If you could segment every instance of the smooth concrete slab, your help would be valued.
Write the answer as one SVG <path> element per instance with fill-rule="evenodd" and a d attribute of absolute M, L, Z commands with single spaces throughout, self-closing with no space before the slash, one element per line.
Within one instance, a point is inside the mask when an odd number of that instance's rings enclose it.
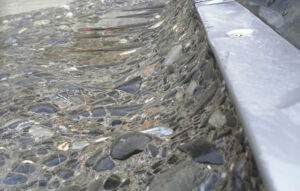
<path fill-rule="evenodd" d="M 0 0 L 0 17 L 17 14 L 21 13 L 28 12 L 35 10 L 43 9 L 53 7 L 58 7 L 64 5 L 73 1 L 74 0 L 46 0 L 48 1 L 42 0 Z"/>
<path fill-rule="evenodd" d="M 233 1 L 227 1 L 213 0 L 205 2 L 200 2 L 196 3 L 197 10 L 205 26 L 209 42 L 217 60 L 235 104 L 244 125 L 257 161 L 260 170 L 267 187 L 272 191 L 298 191 L 300 187 L 300 116 L 300 51 L 245 8 L 238 3 Z"/>

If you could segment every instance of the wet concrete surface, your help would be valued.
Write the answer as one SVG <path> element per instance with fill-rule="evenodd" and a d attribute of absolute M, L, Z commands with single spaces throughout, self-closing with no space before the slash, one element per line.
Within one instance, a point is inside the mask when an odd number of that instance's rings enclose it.
<path fill-rule="evenodd" d="M 249 147 L 222 78 L 218 70 L 213 56 L 207 44 L 204 30 L 191 0 L 157 1 L 132 0 L 90 1 L 75 1 L 68 6 L 35 11 L 1 18 L 0 41 L 0 92 L 0 129 L 1 135 L 0 146 L 0 190 L 85 190 L 94 191 L 101 190 L 156 191 L 160 190 L 197 191 L 226 190 L 231 191 L 264 190 Z"/>

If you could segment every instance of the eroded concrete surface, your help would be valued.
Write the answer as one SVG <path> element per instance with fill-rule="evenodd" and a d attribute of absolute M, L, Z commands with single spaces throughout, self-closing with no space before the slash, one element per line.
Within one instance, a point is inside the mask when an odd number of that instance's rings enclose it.
<path fill-rule="evenodd" d="M 212 55 L 206 43 L 205 34 L 191 0 L 151 1 L 140 0 L 115 1 L 91 1 L 76 1 L 68 6 L 53 8 L 1 18 L 0 41 L 1 54 L 0 61 L 0 122 L 1 126 L 0 155 L 0 190 L 82 190 L 95 191 L 99 190 L 158 191 L 199 191 L 226 190 L 231 191 L 264 190 L 242 129 Z"/>

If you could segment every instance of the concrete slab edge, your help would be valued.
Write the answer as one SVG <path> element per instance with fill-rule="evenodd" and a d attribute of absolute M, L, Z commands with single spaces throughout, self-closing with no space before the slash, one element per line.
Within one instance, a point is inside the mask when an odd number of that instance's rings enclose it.
<path fill-rule="evenodd" d="M 260 171 L 267 188 L 271 191 L 299 191 L 300 183 L 298 179 L 300 175 L 300 116 L 300 66 L 300 51 L 283 38 L 249 11 L 238 3 L 231 0 L 209 0 L 207 1 L 199 0 L 195 2 L 198 13 L 204 25 L 209 43 L 225 80 L 228 88 L 246 131 Z"/>

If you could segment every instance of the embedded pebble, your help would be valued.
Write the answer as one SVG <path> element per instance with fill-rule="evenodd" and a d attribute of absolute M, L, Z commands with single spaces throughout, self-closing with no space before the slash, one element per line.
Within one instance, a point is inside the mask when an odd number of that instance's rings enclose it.
<path fill-rule="evenodd" d="M 226 123 L 227 122 L 226 117 L 220 110 L 218 110 L 214 112 L 209 119 L 208 123 L 213 126 L 217 128 L 219 128 L 223 127 Z"/>
<path fill-rule="evenodd" d="M 151 144 L 148 145 L 149 152 L 150 150 L 151 155 L 153 158 L 157 156 L 159 152 L 159 149 L 155 146 Z"/>
<path fill-rule="evenodd" d="M 179 147 L 180 150 L 187 153 L 188 154 L 194 159 L 194 161 L 201 163 L 219 164 L 223 164 L 225 162 L 224 161 L 223 157 L 218 149 L 212 144 L 206 141 L 200 139 L 196 139 L 194 140 L 189 142 Z"/>
<path fill-rule="evenodd" d="M 54 154 L 50 156 L 44 163 L 46 166 L 51 167 L 58 165 L 63 162 L 67 159 L 67 157 L 61 154 Z"/>
<path fill-rule="evenodd" d="M 115 166 L 114 162 L 111 160 L 109 156 L 105 156 L 105 157 L 100 158 L 96 163 L 94 167 L 95 170 L 99 172 L 102 171 L 108 170 L 112 170 Z"/>
<path fill-rule="evenodd" d="M 86 160 L 85 165 L 86 167 L 90 167 L 94 165 L 95 164 L 97 159 L 98 159 L 102 152 L 102 148 L 101 150 L 98 150 Z"/>
<path fill-rule="evenodd" d="M 35 170 L 35 169 L 34 165 L 27 163 L 23 163 L 25 164 L 21 164 L 14 169 L 13 171 L 16 172 L 26 174 L 30 174 L 34 172 Z"/>
<path fill-rule="evenodd" d="M 106 190 L 112 190 L 118 188 L 121 183 L 121 179 L 116 175 L 111 175 L 104 183 L 103 188 Z"/>
<path fill-rule="evenodd" d="M 111 150 L 111 155 L 113 159 L 125 160 L 133 155 L 143 151 L 151 140 L 151 138 L 145 134 L 140 133 L 136 132 L 131 132 L 133 133 L 128 133 L 121 136 L 116 139 L 113 144 Z"/>
<path fill-rule="evenodd" d="M 149 191 L 185 191 L 192 190 L 195 186 L 201 182 L 202 178 L 202 174 L 200 166 L 192 162 L 182 162 L 165 172 L 155 177 L 154 179 L 149 186 Z"/>
<path fill-rule="evenodd" d="M 89 144 L 90 146 L 90 143 L 86 141 L 78 141 L 80 142 L 76 142 L 72 143 L 72 145 L 71 149 L 76 150 L 80 150 L 88 146 Z"/>
<path fill-rule="evenodd" d="M 9 74 L 7 74 L 3 73 L 5 74 L 0 74 L 0 80 L 2 80 L 7 78 L 11 75 Z"/>
<path fill-rule="evenodd" d="M 124 91 L 128 93 L 133 93 L 131 94 L 135 93 L 139 90 L 142 83 L 142 79 L 139 75 L 138 77 L 136 77 L 127 81 L 120 85 L 116 87 L 116 89 Z"/>
<path fill-rule="evenodd" d="M 29 107 L 29 111 L 37 113 L 55 113 L 57 112 L 57 108 L 50 104 L 39 104 Z"/>
<path fill-rule="evenodd" d="M 22 184 L 26 183 L 28 179 L 26 176 L 19 174 L 12 173 L 8 174 L 3 180 L 3 183 L 7 185 L 11 185 Z"/>
<path fill-rule="evenodd" d="M 92 112 L 93 117 L 104 117 L 106 113 L 104 108 L 95 108 Z"/>
<path fill-rule="evenodd" d="M 60 171 L 59 169 L 58 175 L 60 178 L 65 179 L 65 180 L 70 178 L 74 175 L 74 171 L 70 169 L 61 169 Z"/>

